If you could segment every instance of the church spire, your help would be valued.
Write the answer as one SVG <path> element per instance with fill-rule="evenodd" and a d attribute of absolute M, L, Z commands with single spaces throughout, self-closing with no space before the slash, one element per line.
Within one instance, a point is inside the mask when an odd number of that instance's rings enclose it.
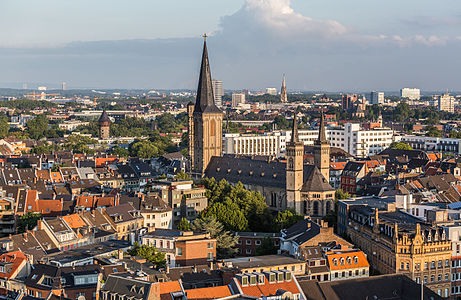
<path fill-rule="evenodd" d="M 282 86 L 281 89 L 280 98 L 282 103 L 286 103 L 287 102 L 287 98 L 286 81 L 285 74 L 283 74 Z"/>
<path fill-rule="evenodd" d="M 204 41 L 202 59 L 200 73 L 195 106 L 195 112 L 222 112 L 215 106 L 211 74 L 206 41 L 207 35 L 203 35 Z"/>
<path fill-rule="evenodd" d="M 319 129 L 319 133 L 318 138 L 316 142 L 319 144 L 327 144 L 328 142 L 326 138 L 325 123 L 324 114 L 322 110 L 321 115 L 321 117 Z"/>
<path fill-rule="evenodd" d="M 297 113 L 298 113 L 297 109 L 296 109 L 293 114 L 293 120 L 292 131 L 291 142 L 294 143 L 298 143 L 299 141 L 298 127 L 297 118 Z"/>

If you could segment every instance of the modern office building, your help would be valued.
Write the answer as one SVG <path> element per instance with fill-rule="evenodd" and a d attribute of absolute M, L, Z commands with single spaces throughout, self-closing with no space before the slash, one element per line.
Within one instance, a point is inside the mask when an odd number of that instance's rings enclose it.
<path fill-rule="evenodd" d="M 400 90 L 400 94 L 401 98 L 406 98 L 410 100 L 419 100 L 420 98 L 420 89 L 414 88 L 403 88 Z"/>
<path fill-rule="evenodd" d="M 343 127 L 336 127 L 327 129 L 326 134 L 331 146 L 339 148 L 356 157 L 365 157 L 376 154 L 387 148 L 394 140 L 394 131 L 389 128 L 377 128 L 366 130 L 360 127 L 360 124 L 348 123 Z M 291 140 L 291 131 L 275 131 L 262 134 L 236 134 L 232 133 L 224 135 L 223 140 L 224 148 L 223 148 L 225 154 L 263 155 L 281 157 L 285 156 L 287 142 Z M 318 130 L 299 130 L 299 139 L 306 145 L 313 145 L 318 136 Z"/>
<path fill-rule="evenodd" d="M 245 102 L 245 94 L 243 93 L 233 93 L 232 96 L 232 107 L 235 108 L 239 106 L 239 104 L 244 104 Z"/>
<path fill-rule="evenodd" d="M 452 113 L 454 113 L 454 106 L 455 98 L 449 94 L 447 93 L 442 95 L 437 96 L 437 100 L 438 108 L 439 111 L 444 111 Z"/>
<path fill-rule="evenodd" d="M 373 105 L 374 104 L 384 104 L 384 92 L 371 91 L 370 96 L 369 104 Z"/>
<path fill-rule="evenodd" d="M 400 137 L 400 140 L 410 145 L 413 149 L 418 150 L 422 150 L 428 152 L 433 152 L 452 153 L 457 155 L 461 153 L 461 149 L 459 145 L 460 141 L 459 139 L 455 138 L 431 137 L 411 135 L 405 135 Z"/>
<path fill-rule="evenodd" d="M 223 85 L 223 81 L 221 80 L 212 79 L 212 84 L 214 93 L 214 97 L 216 106 L 221 107 L 222 107 L 222 98 L 224 95 Z"/>

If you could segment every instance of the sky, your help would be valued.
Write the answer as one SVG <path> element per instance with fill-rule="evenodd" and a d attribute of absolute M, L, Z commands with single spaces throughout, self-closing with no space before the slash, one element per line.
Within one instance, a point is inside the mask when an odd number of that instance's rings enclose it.
<path fill-rule="evenodd" d="M 381 1 L 359 0 L 160 0 L 0 0 L 0 87 L 21 87 L 24 82 L 31 88 L 43 84 L 57 87 L 65 80 L 68 88 L 93 88 L 196 89 L 204 33 L 209 34 L 208 47 L 213 77 L 224 81 L 224 89 L 263 89 L 267 87 L 280 87 L 282 74 L 286 73 L 288 90 L 331 91 L 368 91 L 372 90 L 395 91 L 403 87 L 417 87 L 427 91 L 460 91 L 461 49 L 461 2 L 457 0 L 393 0 Z"/>

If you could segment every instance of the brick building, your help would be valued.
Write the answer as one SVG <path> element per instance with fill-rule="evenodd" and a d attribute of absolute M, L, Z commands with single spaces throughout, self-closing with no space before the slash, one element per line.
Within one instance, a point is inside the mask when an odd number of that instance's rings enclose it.
<path fill-rule="evenodd" d="M 275 248 L 280 249 L 280 234 L 276 233 L 247 232 L 236 232 L 235 235 L 239 237 L 237 247 L 239 256 L 252 256 L 256 255 L 256 249 L 263 243 L 265 239 L 269 239 Z"/>

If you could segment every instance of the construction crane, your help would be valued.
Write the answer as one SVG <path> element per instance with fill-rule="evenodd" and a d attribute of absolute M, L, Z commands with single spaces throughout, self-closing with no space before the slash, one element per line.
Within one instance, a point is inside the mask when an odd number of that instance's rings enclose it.
<path fill-rule="evenodd" d="M 40 98 L 40 100 L 45 100 L 47 96 L 58 96 L 61 94 L 57 93 L 52 93 L 48 94 L 44 92 L 42 92 L 36 93 L 34 89 L 33 94 L 25 95 L 23 95 L 27 98 L 31 97 L 33 100 L 37 100 L 37 98 Z"/>

